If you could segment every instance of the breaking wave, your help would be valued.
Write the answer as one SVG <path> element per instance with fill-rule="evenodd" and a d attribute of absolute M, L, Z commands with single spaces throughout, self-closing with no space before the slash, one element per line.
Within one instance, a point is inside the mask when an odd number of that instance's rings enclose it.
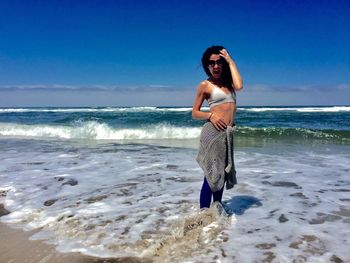
<path fill-rule="evenodd" d="M 54 125 L 42 124 L 34 125 L 7 123 L 0 123 L 0 136 L 26 137 L 47 138 L 76 139 L 103 140 L 133 140 L 152 139 L 156 140 L 167 139 L 194 139 L 200 137 L 201 126 L 197 127 L 176 126 L 164 123 L 149 125 L 142 125 L 139 127 L 113 127 L 105 123 L 101 123 L 94 121 L 87 121 L 72 125 Z M 329 130 L 298 128 L 268 127 L 258 127 L 238 126 L 235 131 L 236 137 L 251 137 L 263 139 L 267 139 L 320 140 L 350 143 L 350 131 L 335 130 L 327 129 Z"/>

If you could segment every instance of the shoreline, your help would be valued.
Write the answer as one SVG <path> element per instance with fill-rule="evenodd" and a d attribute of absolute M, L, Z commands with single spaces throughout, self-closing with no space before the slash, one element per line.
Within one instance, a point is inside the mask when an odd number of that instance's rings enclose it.
<path fill-rule="evenodd" d="M 0 221 L 0 262 L 5 263 L 36 263 L 40 262 L 44 263 L 122 263 L 149 263 L 153 262 L 152 260 L 133 257 L 109 258 L 101 258 L 84 255 L 78 252 L 74 252 L 64 253 L 57 251 L 54 245 L 47 244 L 40 240 L 30 240 L 30 237 L 37 231 L 27 231 L 12 227 Z M 0 217 L 9 213 L 0 202 Z"/>

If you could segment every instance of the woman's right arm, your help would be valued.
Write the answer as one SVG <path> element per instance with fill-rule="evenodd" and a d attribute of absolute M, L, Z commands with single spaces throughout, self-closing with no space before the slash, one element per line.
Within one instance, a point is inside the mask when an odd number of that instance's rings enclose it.
<path fill-rule="evenodd" d="M 205 120 L 209 120 L 212 114 L 211 112 L 204 112 L 200 110 L 202 105 L 205 98 L 205 85 L 203 81 L 202 83 L 200 83 L 197 89 L 197 91 L 195 99 L 193 106 L 192 113 L 192 118 L 194 119 Z"/>
<path fill-rule="evenodd" d="M 214 125 L 217 130 L 224 130 L 227 126 L 223 117 L 212 112 L 204 112 L 200 110 L 204 100 L 206 96 L 205 95 L 206 86 L 205 82 L 202 82 L 198 87 L 194 104 L 193 105 L 192 114 L 192 118 L 202 120 L 208 120 Z"/>

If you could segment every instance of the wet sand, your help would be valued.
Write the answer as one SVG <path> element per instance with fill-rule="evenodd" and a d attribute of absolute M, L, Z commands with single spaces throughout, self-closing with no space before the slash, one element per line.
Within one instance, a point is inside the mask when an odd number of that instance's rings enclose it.
<path fill-rule="evenodd" d="M 5 224 L 0 223 L 0 262 L 5 263 L 86 263 L 117 263 L 121 262 L 132 263 L 144 263 L 153 262 L 150 260 L 141 260 L 137 258 L 98 258 L 86 256 L 79 253 L 61 253 L 57 251 L 53 245 L 49 245 L 37 240 L 29 240 L 30 236 L 36 232 L 34 231 L 30 231 L 28 232 L 12 228 Z"/>

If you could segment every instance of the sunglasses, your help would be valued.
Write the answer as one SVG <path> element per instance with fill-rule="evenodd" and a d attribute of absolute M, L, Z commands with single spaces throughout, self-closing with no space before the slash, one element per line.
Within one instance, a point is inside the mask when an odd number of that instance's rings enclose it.
<path fill-rule="evenodd" d="M 208 62 L 208 66 L 214 67 L 215 65 L 222 66 L 223 62 L 223 59 L 218 59 L 220 60 L 209 60 Z"/>

